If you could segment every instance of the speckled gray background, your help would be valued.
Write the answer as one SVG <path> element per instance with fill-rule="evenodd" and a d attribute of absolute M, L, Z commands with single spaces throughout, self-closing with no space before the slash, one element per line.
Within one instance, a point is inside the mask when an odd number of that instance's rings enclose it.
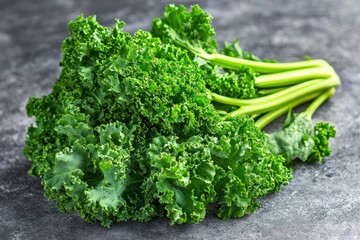
<path fill-rule="evenodd" d="M 332 143 L 333 155 L 322 165 L 297 164 L 294 169 L 294 180 L 279 192 L 260 200 L 262 207 L 254 214 L 240 219 L 225 221 L 216 218 L 213 211 L 209 212 L 205 220 L 197 225 L 185 225 L 171 226 L 166 218 L 158 218 L 148 223 L 127 222 L 113 224 L 109 230 L 97 224 L 86 223 L 75 214 L 59 212 L 53 202 L 46 200 L 39 180 L 28 176 L 29 163 L 22 153 L 27 126 L 33 121 L 26 116 L 24 109 L 30 95 L 41 96 L 49 92 L 60 71 L 59 66 L 61 41 L 67 36 L 67 22 L 80 14 L 97 14 L 101 23 L 111 25 L 115 17 L 127 22 L 126 30 L 132 32 L 140 28 L 148 30 L 152 17 L 160 16 L 167 1 L 145 0 L 94 1 L 72 0 L 42 0 L 32 1 L 0 0 L 0 239 L 189 239 L 360 239 L 360 73 L 360 0 L 292 0 L 254 0 L 250 1 L 224 0 L 203 1 L 197 2 L 214 16 L 214 24 L 220 41 L 239 37 L 246 48 L 263 57 L 279 59 L 285 61 L 300 59 L 304 55 L 327 59 L 336 69 L 343 81 L 335 96 L 315 114 L 315 121 L 326 120 L 333 122 L 337 126 L 338 136 Z M 196 1 L 174 1 L 188 5 Z"/>

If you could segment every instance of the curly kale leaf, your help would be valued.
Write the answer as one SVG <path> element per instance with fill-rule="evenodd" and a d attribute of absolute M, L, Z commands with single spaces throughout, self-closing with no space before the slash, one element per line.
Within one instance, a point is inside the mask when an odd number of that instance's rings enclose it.
<path fill-rule="evenodd" d="M 287 161 L 289 163 L 294 160 L 298 159 L 304 162 L 321 162 L 324 156 L 329 156 L 331 152 L 328 139 L 335 136 L 336 132 L 334 126 L 328 123 L 317 123 L 314 128 L 310 119 L 306 114 L 294 114 L 290 111 L 287 117 L 284 121 L 283 129 L 279 131 L 267 135 L 267 141 L 270 151 L 276 155 L 282 155 Z"/>
<path fill-rule="evenodd" d="M 217 43 L 214 37 L 215 36 L 215 32 L 211 24 L 212 17 L 197 5 L 191 5 L 191 11 L 188 12 L 184 5 L 177 6 L 170 4 L 165 9 L 164 14 L 162 19 L 158 18 L 154 19 L 151 31 L 152 35 L 161 39 L 165 43 L 171 43 L 185 48 L 195 52 L 206 52 L 211 53 L 217 51 Z"/>
<path fill-rule="evenodd" d="M 330 155 L 332 151 L 329 146 L 329 138 L 334 138 L 336 135 L 335 127 L 332 125 L 333 124 L 320 122 L 315 124 L 314 128 L 314 132 L 313 139 L 315 143 L 315 146 L 312 153 L 309 157 L 308 161 L 311 162 L 321 162 L 323 161 L 323 157 L 327 156 L 331 156 Z"/>
<path fill-rule="evenodd" d="M 199 136 L 194 136 L 188 139 L 184 142 L 179 143 L 176 138 L 172 137 L 167 138 L 162 136 L 154 139 L 148 150 L 148 155 L 150 162 L 152 174 L 147 180 L 146 184 L 150 187 L 154 189 L 154 195 L 164 207 L 166 211 L 166 216 L 170 219 L 172 224 L 177 223 L 197 223 L 202 220 L 205 216 L 208 203 L 214 202 L 215 197 L 214 180 L 216 166 L 213 162 L 207 140 Z"/>
<path fill-rule="evenodd" d="M 312 138 L 313 130 L 311 120 L 300 116 L 294 118 L 293 122 L 286 127 L 282 130 L 273 133 L 268 135 L 268 140 L 270 147 L 271 151 L 276 155 L 281 155 L 289 162 L 296 159 L 299 159 L 303 161 L 306 161 L 312 152 L 315 144 Z"/>
<path fill-rule="evenodd" d="M 211 144 L 211 151 L 214 161 L 219 167 L 217 170 L 215 186 L 218 196 L 218 201 L 220 205 L 218 216 L 225 219 L 244 216 L 245 214 L 254 212 L 259 205 L 255 200 L 257 198 L 278 190 L 292 178 L 292 174 L 291 170 L 284 166 L 285 160 L 282 156 L 277 156 L 269 153 L 265 140 L 265 135 L 253 124 L 253 120 L 244 115 L 242 115 L 221 123 L 217 128 L 218 136 L 218 141 Z"/>
<path fill-rule="evenodd" d="M 242 99 L 248 99 L 256 97 L 256 93 L 255 78 L 257 74 L 250 68 L 243 65 L 240 69 L 232 71 L 228 73 L 220 74 L 210 74 L 206 82 L 207 88 L 212 92 L 225 96 Z"/>
<path fill-rule="evenodd" d="M 125 192 L 128 181 L 130 169 L 130 160 L 131 142 L 133 141 L 132 130 L 129 130 L 123 123 L 111 123 L 107 125 L 102 125 L 93 129 L 89 126 L 85 126 L 88 131 L 80 136 L 74 136 L 71 132 L 81 132 L 85 124 L 80 123 L 74 126 L 68 125 L 60 126 L 58 131 L 63 132 L 66 128 L 66 133 L 68 140 L 72 146 L 65 148 L 56 154 L 55 160 L 53 168 L 47 171 L 43 178 L 44 188 L 48 197 L 57 201 L 58 207 L 65 211 L 78 210 L 81 216 L 90 221 L 99 220 L 106 226 L 110 224 L 111 220 L 125 220 L 129 218 Z M 123 219 L 117 219 L 120 215 Z"/>

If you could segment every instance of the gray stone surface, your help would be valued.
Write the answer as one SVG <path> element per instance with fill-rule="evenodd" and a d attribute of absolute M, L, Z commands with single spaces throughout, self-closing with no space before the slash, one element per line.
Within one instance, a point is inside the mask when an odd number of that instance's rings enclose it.
<path fill-rule="evenodd" d="M 82 220 L 74 213 L 60 213 L 54 203 L 44 197 L 40 180 L 26 175 L 30 165 L 22 153 L 27 128 L 33 120 L 27 117 L 24 109 L 29 95 L 41 96 L 49 92 L 60 71 L 59 66 L 61 41 L 67 36 L 67 22 L 80 14 L 97 14 L 101 24 L 112 25 L 114 17 L 127 21 L 126 31 L 134 31 L 139 28 L 148 29 L 152 18 L 160 15 L 167 1 L 146 0 L 96 1 L 64 0 L 44 0 L 32 1 L 0 0 L 0 239 L 360 239 L 360 99 L 360 2 L 356 0 L 313 0 L 291 1 L 287 0 L 217 1 L 201 1 L 200 5 L 214 16 L 214 25 L 217 31 L 219 40 L 229 40 L 239 36 L 243 45 L 260 56 L 288 61 L 299 59 L 304 54 L 329 60 L 342 78 L 343 84 L 332 99 L 325 104 L 315 115 L 315 121 L 325 120 L 333 122 L 337 126 L 338 136 L 332 141 L 333 153 L 324 164 L 318 165 L 297 164 L 294 168 L 294 180 L 279 192 L 259 200 L 263 206 L 255 214 L 239 219 L 223 221 L 215 217 L 211 210 L 204 221 L 197 225 L 183 225 L 171 226 L 166 218 L 157 218 L 148 223 L 127 222 L 113 224 L 110 229 L 103 228 L 98 224 L 91 224 Z M 189 5 L 195 1 L 182 1 Z"/>

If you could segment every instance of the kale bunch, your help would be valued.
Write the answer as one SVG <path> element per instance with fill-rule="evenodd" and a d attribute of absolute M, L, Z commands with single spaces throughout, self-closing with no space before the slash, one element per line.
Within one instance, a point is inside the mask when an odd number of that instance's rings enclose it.
<path fill-rule="evenodd" d="M 291 170 L 284 165 L 285 159 L 280 155 L 273 155 L 268 148 L 265 134 L 255 125 L 253 120 L 244 114 L 223 120 L 212 103 L 206 81 L 209 74 L 183 50 L 171 44 L 163 43 L 148 32 L 140 30 L 132 36 L 122 30 L 124 23 L 118 20 L 112 28 L 101 26 L 94 17 L 85 18 L 81 16 L 69 23 L 70 37 L 65 40 L 62 47 L 61 73 L 50 94 L 39 98 L 31 97 L 27 106 L 27 115 L 36 117 L 36 124 L 29 127 L 24 152 L 32 164 L 29 174 L 41 177 L 47 198 L 55 201 L 61 211 L 76 211 L 87 221 L 100 221 L 105 226 L 110 226 L 111 222 L 128 220 L 147 221 L 156 216 L 166 215 L 172 223 L 196 223 L 204 219 L 209 204 L 216 204 L 220 218 L 240 217 L 255 210 L 258 205 L 255 199 L 277 190 L 291 179 Z"/>
<path fill-rule="evenodd" d="M 329 138 L 335 136 L 335 129 L 330 123 L 317 123 L 314 128 L 310 120 L 317 108 L 335 93 L 335 86 L 340 85 L 340 78 L 325 60 L 311 60 L 289 63 L 284 63 L 260 58 L 240 48 L 237 41 L 224 44 L 224 49 L 219 51 L 210 15 L 195 4 L 189 12 L 184 6 L 169 5 L 165 10 L 163 18 L 154 19 L 151 32 L 140 30 L 131 35 L 123 30 L 124 22 L 116 21 L 113 27 L 104 27 L 97 22 L 94 16 L 86 18 L 80 16 L 69 24 L 70 36 L 63 41 L 62 51 L 61 72 L 50 94 L 39 98 L 31 97 L 26 108 L 28 115 L 36 117 L 36 123 L 29 127 L 24 153 L 32 163 L 29 173 L 33 176 L 40 177 L 47 197 L 55 201 L 61 211 L 77 211 L 83 219 L 91 222 L 100 221 L 103 226 L 109 226 L 114 221 L 148 221 L 156 216 L 166 215 L 172 223 L 197 223 L 203 219 L 209 206 L 215 206 L 219 217 L 225 219 L 244 216 L 255 211 L 258 206 L 256 199 L 278 190 L 292 178 L 290 163 L 298 159 L 308 162 L 321 162 L 325 156 L 330 156 Z M 260 130 L 285 112 L 289 112 L 281 131 L 268 134 Z M 288 110 L 313 99 L 305 112 L 295 115 Z"/>

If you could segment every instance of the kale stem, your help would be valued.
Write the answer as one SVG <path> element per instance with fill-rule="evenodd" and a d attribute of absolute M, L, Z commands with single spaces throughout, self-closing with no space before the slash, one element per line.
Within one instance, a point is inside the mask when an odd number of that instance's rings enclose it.
<path fill-rule="evenodd" d="M 254 119 L 260 116 L 262 114 L 253 114 L 249 117 L 253 119 Z"/>
<path fill-rule="evenodd" d="M 329 98 L 333 95 L 335 94 L 335 88 L 333 87 L 328 90 L 324 92 L 313 101 L 303 113 L 307 117 L 311 119 L 316 110 Z"/>
<path fill-rule="evenodd" d="M 322 103 L 332 96 L 335 92 L 335 88 L 333 87 L 320 94 L 316 93 L 310 94 L 303 98 L 300 98 L 290 104 L 280 108 L 276 109 L 265 114 L 258 119 L 255 123 L 256 126 L 261 129 L 268 125 L 271 122 L 277 118 L 284 114 L 291 109 L 299 105 L 311 100 L 311 99 L 316 98 L 308 107 L 305 112 L 301 113 L 303 114 L 307 117 L 311 119 L 314 113 Z"/>
<path fill-rule="evenodd" d="M 270 101 L 274 101 L 276 99 L 281 99 L 288 95 L 291 95 L 304 89 L 312 86 L 317 83 L 325 81 L 326 80 L 322 80 L 314 79 L 316 80 L 311 80 L 306 82 L 300 83 L 296 85 L 289 87 L 288 87 L 283 90 L 269 95 L 256 98 L 252 99 L 240 99 L 232 98 L 213 93 L 209 93 L 211 97 L 211 100 L 214 101 L 225 104 L 239 106 L 255 105 L 256 104 L 266 103 Z"/>
<path fill-rule="evenodd" d="M 279 88 L 274 88 L 262 89 L 258 90 L 257 93 L 262 96 L 268 95 L 282 91 L 288 88 L 286 87 L 277 87 Z"/>
<path fill-rule="evenodd" d="M 315 67 L 320 67 L 328 64 L 326 61 L 319 59 L 303 61 L 282 63 L 277 63 L 259 62 L 243 59 L 231 57 L 224 55 L 216 53 L 209 54 L 203 51 L 197 52 L 199 56 L 209 61 L 214 64 L 228 68 L 234 69 L 238 69 L 240 67 L 244 65 L 250 67 L 255 71 L 261 73 L 274 73 L 287 71 L 291 70 L 308 68 Z"/>
<path fill-rule="evenodd" d="M 229 117 L 235 116 L 241 114 L 247 114 L 262 113 L 274 110 L 285 105 L 289 104 L 296 99 L 302 97 L 306 97 L 306 95 L 311 94 L 315 92 L 339 85 L 340 81 L 339 76 L 335 75 L 330 78 L 326 80 L 312 80 L 316 83 L 310 85 L 290 94 L 286 94 L 286 95 L 280 98 L 271 98 L 271 94 L 262 98 L 268 97 L 268 101 L 257 104 L 243 106 L 227 115 Z M 303 83 L 309 83 L 311 81 Z M 278 93 L 272 94 L 274 95 Z"/>
<path fill-rule="evenodd" d="M 252 104 L 245 99 L 240 99 L 228 97 L 214 93 L 209 93 L 212 101 L 216 101 L 216 102 L 230 105 L 241 106 Z"/>
<path fill-rule="evenodd" d="M 315 79 L 329 78 L 334 74 L 334 70 L 329 66 L 324 66 L 320 67 L 315 67 L 303 69 L 294 70 L 285 72 L 269 74 L 258 76 L 255 81 L 255 85 L 258 87 L 264 88 L 279 87 L 292 85 L 306 81 L 306 80 Z"/>
<path fill-rule="evenodd" d="M 220 115 L 226 115 L 229 113 L 223 110 L 216 110 L 216 112 Z"/>
<path fill-rule="evenodd" d="M 270 123 L 279 117 L 284 114 L 291 109 L 299 105 L 309 101 L 312 99 L 316 98 L 320 94 L 317 92 L 310 94 L 302 98 L 297 99 L 289 104 L 280 108 L 273 110 L 265 114 L 258 119 L 255 123 L 256 126 L 260 129 L 262 129 Z"/>

